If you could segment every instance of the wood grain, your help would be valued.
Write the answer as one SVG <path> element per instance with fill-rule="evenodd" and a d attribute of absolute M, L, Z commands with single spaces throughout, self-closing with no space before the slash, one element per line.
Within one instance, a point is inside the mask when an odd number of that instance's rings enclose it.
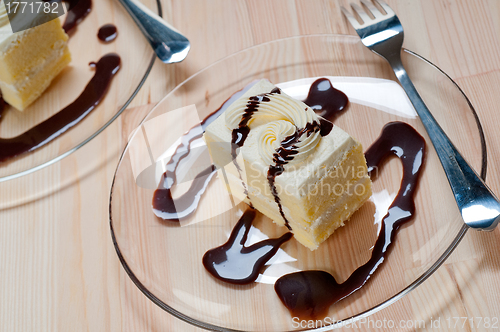
<path fill-rule="evenodd" d="M 316 33 L 343 33 L 354 34 L 340 14 L 339 5 L 348 1 L 324 0 L 271 1 L 255 0 L 162 0 L 166 19 L 187 35 L 193 46 L 188 58 L 179 65 L 167 65 L 157 62 L 150 77 L 126 113 L 99 136 L 79 151 L 53 166 L 17 182 L 11 189 L 29 195 L 17 204 L 0 212 L 0 331 L 196 331 L 200 330 L 169 315 L 146 298 L 130 280 L 119 263 L 110 237 L 108 215 L 109 190 L 118 159 L 127 139 L 128 133 L 147 110 L 187 77 L 220 58 L 252 45 L 287 36 Z M 500 137 L 497 112 L 499 103 L 500 63 L 499 58 L 500 6 L 498 0 L 420 0 L 387 0 L 405 26 L 405 46 L 429 58 L 454 78 L 471 100 L 483 125 L 488 146 L 488 184 L 500 195 Z M 498 229 L 490 233 L 469 232 L 463 242 L 442 268 L 415 291 L 393 306 L 391 320 L 424 320 L 428 327 L 433 319 L 441 317 L 441 331 L 487 331 L 486 327 L 472 328 L 447 328 L 444 323 L 445 318 L 457 316 L 492 318 L 500 316 L 499 255 L 500 233 Z M 107 13 L 94 11 L 88 19 L 105 23 Z M 372 316 L 372 320 L 387 318 L 386 309 Z M 432 330 L 436 329 L 401 328 L 396 331 Z M 118 10 L 109 15 L 124 15 Z"/>

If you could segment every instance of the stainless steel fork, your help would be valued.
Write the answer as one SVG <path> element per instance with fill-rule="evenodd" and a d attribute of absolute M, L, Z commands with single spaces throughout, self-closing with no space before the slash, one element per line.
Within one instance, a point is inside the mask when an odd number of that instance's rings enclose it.
<path fill-rule="evenodd" d="M 359 5 L 351 3 L 352 8 L 363 22 L 361 25 L 354 16 L 342 6 L 341 10 L 360 37 L 363 44 L 373 52 L 384 58 L 388 61 L 414 107 L 422 122 L 435 148 L 452 190 L 463 220 L 469 227 L 480 230 L 494 230 L 500 219 L 500 202 L 458 151 L 428 109 L 415 88 L 402 64 L 401 53 L 404 36 L 402 25 L 392 9 L 383 0 L 375 0 L 385 12 L 385 15 L 371 2 L 367 0 L 360 0 L 375 18 L 371 18 Z"/>
<path fill-rule="evenodd" d="M 137 0 L 117 0 L 124 6 L 148 41 L 159 59 L 165 63 L 176 63 L 184 60 L 190 49 L 190 44 L 189 40 L 160 17 L 149 9 L 141 2 Z"/>

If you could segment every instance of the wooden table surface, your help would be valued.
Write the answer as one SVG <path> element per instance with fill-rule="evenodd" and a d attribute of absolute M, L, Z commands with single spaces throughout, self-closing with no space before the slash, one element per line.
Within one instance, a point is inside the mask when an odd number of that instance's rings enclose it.
<path fill-rule="evenodd" d="M 165 17 L 189 38 L 192 44 L 191 52 L 185 61 L 176 65 L 165 65 L 157 61 L 151 75 L 133 102 L 134 116 L 130 110 L 84 148 L 63 160 L 60 165 L 61 173 L 72 174 L 72 181 L 61 184 L 55 192 L 0 211 L 0 331 L 195 331 L 199 330 L 166 313 L 143 295 L 129 279 L 119 262 L 111 240 L 108 217 L 109 190 L 120 152 L 125 144 L 121 130 L 157 102 L 179 83 L 209 64 L 238 50 L 274 39 L 303 34 L 328 33 L 355 34 L 340 15 L 338 0 L 162 0 Z M 477 111 L 485 131 L 488 154 L 488 184 L 500 195 L 500 134 L 498 130 L 497 114 L 500 98 L 500 0 L 387 0 L 405 26 L 405 46 L 431 60 L 451 76 L 467 94 Z M 497 253 L 500 247 L 500 228 L 490 233 L 469 232 L 458 248 L 438 271 L 404 300 L 419 304 L 410 312 L 401 303 L 401 317 L 411 320 L 425 320 L 428 331 L 432 320 L 441 317 L 441 330 L 460 331 L 497 330 L 500 325 L 500 259 Z M 456 328 L 448 328 L 443 321 L 449 318 L 454 324 L 454 317 L 481 317 L 496 322 L 496 328 L 483 324 L 478 328 L 462 327 L 462 319 Z M 383 310 L 371 318 L 381 320 L 385 318 Z M 94 165 L 90 171 L 85 165 L 90 159 Z"/>

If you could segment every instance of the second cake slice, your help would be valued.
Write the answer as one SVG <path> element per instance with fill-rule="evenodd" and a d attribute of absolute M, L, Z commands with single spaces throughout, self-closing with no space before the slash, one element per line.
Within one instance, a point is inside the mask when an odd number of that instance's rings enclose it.
<path fill-rule="evenodd" d="M 0 21 L 0 89 L 6 102 L 17 109 L 22 111 L 35 101 L 47 89 L 54 78 L 69 64 L 71 57 L 68 46 L 68 37 L 64 31 L 58 18 L 26 30 L 13 33 L 9 20 L 6 18 Z M 0 15 L 5 15 L 5 7 L 2 1 L 0 5 Z M 15 18 L 21 17 L 20 12 Z"/>

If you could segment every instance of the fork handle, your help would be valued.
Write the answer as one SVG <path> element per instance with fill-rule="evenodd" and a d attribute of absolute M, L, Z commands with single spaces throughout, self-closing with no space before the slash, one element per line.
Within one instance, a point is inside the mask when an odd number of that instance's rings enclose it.
<path fill-rule="evenodd" d="M 388 60 L 396 75 L 422 122 L 434 146 L 454 195 L 462 217 L 467 225 L 478 230 L 486 230 L 490 231 L 494 229 L 500 220 L 500 203 L 498 199 L 474 170 L 465 160 L 447 136 L 430 112 L 414 86 L 403 66 L 400 55 L 398 54 L 388 59 Z"/>
<path fill-rule="evenodd" d="M 161 61 L 171 63 L 181 61 L 184 59 L 185 55 L 176 57 L 174 56 L 178 49 L 183 49 L 188 41 L 185 37 L 172 26 L 148 8 L 142 3 L 136 0 L 118 0 L 128 12 L 148 41 L 156 54 Z"/>

